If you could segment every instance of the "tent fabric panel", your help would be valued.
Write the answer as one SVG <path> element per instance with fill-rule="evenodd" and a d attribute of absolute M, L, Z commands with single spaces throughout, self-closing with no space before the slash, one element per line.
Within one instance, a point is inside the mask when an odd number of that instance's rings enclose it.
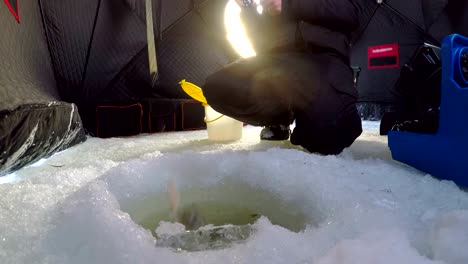
<path fill-rule="evenodd" d="M 215 5 L 216 1 L 198 2 L 197 6 L 191 0 L 162 1 L 161 16 L 168 12 L 172 16 L 178 15 L 177 19 L 170 21 L 166 17 L 166 24 L 174 24 L 171 28 L 167 28 L 161 39 L 157 38 L 157 55 L 160 78 L 157 87 L 151 87 L 149 77 L 146 44 L 146 25 L 141 13 L 145 10 L 139 2 L 102 0 L 90 51 L 88 65 L 85 72 L 86 54 L 91 36 L 98 0 L 86 0 L 88 8 L 86 12 L 80 3 L 75 9 L 86 13 L 85 23 L 64 18 L 71 15 L 71 10 L 63 7 L 61 3 L 53 3 L 46 17 L 56 21 L 48 24 L 54 59 L 57 63 L 60 88 L 66 96 L 67 101 L 74 102 L 86 100 L 115 100 L 150 97 L 182 98 L 187 100 L 188 96 L 179 87 L 178 82 L 182 79 L 189 79 L 201 85 L 207 76 L 229 61 L 226 49 L 227 41 L 219 41 L 224 36 L 224 30 L 214 33 L 201 16 L 194 8 L 206 8 L 210 5 Z M 80 80 L 85 78 L 84 86 L 80 87 Z M 159 4 L 159 0 L 154 0 L 155 9 Z M 58 22 L 62 20 L 69 21 L 63 25 Z M 71 43 L 78 43 L 80 47 L 69 45 Z M 59 43 L 61 39 L 65 44 Z M 155 24 L 159 19 L 155 18 Z M 60 30 L 54 28 L 59 26 Z M 222 13 L 223 9 L 217 12 Z"/>
<path fill-rule="evenodd" d="M 21 7 L 21 23 L 19 23 L 4 4 L 0 2 L 0 58 L 0 110 L 7 109 L 11 110 L 23 104 L 42 103 L 58 100 L 60 96 L 56 90 L 56 84 L 46 41 L 38 3 L 37 1 L 25 0 Z"/>
<path fill-rule="evenodd" d="M 421 0 L 422 5 L 422 9 L 424 18 L 425 26 L 426 31 L 428 31 L 433 23 L 440 17 L 448 3 L 448 0 Z"/>
<path fill-rule="evenodd" d="M 359 17 L 359 27 L 351 35 L 351 39 L 350 41 L 352 45 L 358 41 L 359 41 L 362 34 L 367 28 L 368 25 L 373 18 L 373 15 L 374 17 L 376 11 L 381 7 L 375 0 L 368 0 L 362 2 L 365 3 L 360 6 L 361 8 Z"/>
<path fill-rule="evenodd" d="M 389 7 L 394 9 L 419 27 L 425 31 L 425 23 L 423 11 L 422 6 L 422 0 L 410 0 L 406 1 L 398 0 L 384 0 L 384 5 L 388 5 Z"/>
<path fill-rule="evenodd" d="M 148 50 L 145 45 L 138 54 L 134 56 L 128 64 L 122 68 L 120 72 L 108 83 L 104 90 L 101 91 L 101 96 L 111 100 L 124 100 L 130 98 L 141 98 L 160 97 L 157 95 L 153 95 L 152 92 L 151 82 L 149 72 Z"/>
<path fill-rule="evenodd" d="M 161 1 L 161 11 L 160 9 L 161 17 L 161 28 L 164 30 L 174 24 L 175 22 L 188 13 L 193 9 L 193 0 L 153 0 L 156 2 Z"/>
<path fill-rule="evenodd" d="M 115 135 L 130 137 L 140 134 L 143 130 L 143 109 L 142 104 L 136 103 L 134 104 L 124 105 L 120 106 L 108 105 L 103 106 L 99 105 L 96 108 L 96 136 L 103 138 L 111 137 Z"/>
<path fill-rule="evenodd" d="M 135 135 L 142 133 L 157 133 L 179 131 L 205 129 L 206 125 L 204 122 L 204 108 L 201 103 L 193 100 L 183 99 L 149 98 L 140 100 L 124 100 L 89 102 L 85 104 L 79 105 L 79 111 L 88 134 L 92 136 L 105 138 L 114 137 L 125 137 Z"/>
<path fill-rule="evenodd" d="M 160 86 L 153 92 L 167 98 L 189 98 L 180 87 L 179 83 L 183 78 L 200 86 L 204 84 L 206 77 L 228 63 L 229 60 L 220 44 L 208 34 L 208 29 L 199 15 L 193 12 L 181 20 L 168 31 L 164 35 L 163 39 L 158 44 L 158 56 L 160 75 Z"/>
<path fill-rule="evenodd" d="M 193 9 L 196 4 L 193 0 L 152 0 L 153 4 L 153 20 L 155 32 L 155 35 L 160 33 L 175 23 L 181 18 L 189 13 Z M 146 16 L 145 1 L 133 0 L 123 0 L 137 15 L 144 23 Z M 202 0 L 198 2 L 206 1 L 207 0 Z M 157 31 L 161 28 L 161 32 Z M 223 3 L 223 1 L 217 1 Z"/>
<path fill-rule="evenodd" d="M 354 44 L 352 52 L 351 61 L 352 65 L 360 67 L 361 70 L 357 87 L 360 95 L 359 102 L 368 102 L 391 103 L 396 101 L 398 97 L 394 90 L 394 86 L 399 77 L 400 73 L 401 67 L 405 62 L 409 61 L 424 40 L 424 32 L 421 32 L 418 27 L 412 24 L 408 24 L 405 18 L 400 16 L 384 5 L 379 8 L 358 42 Z M 374 70 L 368 69 L 368 57 L 369 47 L 397 43 L 398 44 L 400 63 L 398 67 L 394 68 L 376 69 Z"/>
<path fill-rule="evenodd" d="M 80 87 L 85 65 L 89 42 L 91 35 L 98 2 L 95 0 L 82 0 L 78 1 L 70 0 L 41 0 L 43 7 L 43 13 L 46 26 L 47 36 L 55 69 L 58 88 L 62 99 L 69 102 L 73 102 L 83 97 L 83 92 Z"/>
<path fill-rule="evenodd" d="M 443 13 L 436 19 L 428 30 L 429 34 L 433 36 L 441 42 L 444 37 L 455 33 L 460 34 L 464 36 L 468 36 L 468 1 L 460 0 L 450 0 L 446 6 Z"/>
<path fill-rule="evenodd" d="M 120 72 L 142 49 L 146 47 L 146 23 L 140 19 L 135 12 L 130 11 L 124 2 L 112 0 L 102 0 L 93 41 L 92 43 L 89 62 L 86 72 L 84 87 L 87 100 L 94 99 L 111 99 L 114 95 L 105 93 L 106 87 Z M 149 75 L 148 69 L 145 69 L 145 73 Z"/>
<path fill-rule="evenodd" d="M 192 12 L 164 34 L 163 38 L 157 44 L 158 67 L 160 76 L 157 87 L 150 87 L 150 83 L 148 69 L 148 54 L 146 46 L 133 58 L 107 86 L 104 94 L 110 97 L 119 95 L 121 100 L 126 96 L 130 98 L 160 97 L 176 99 L 187 99 L 191 98 L 181 89 L 179 83 L 182 79 L 186 79 L 196 83 L 202 86 L 206 77 L 221 66 L 226 64 L 230 59 L 225 49 L 227 44 L 216 37 L 196 12 Z"/>

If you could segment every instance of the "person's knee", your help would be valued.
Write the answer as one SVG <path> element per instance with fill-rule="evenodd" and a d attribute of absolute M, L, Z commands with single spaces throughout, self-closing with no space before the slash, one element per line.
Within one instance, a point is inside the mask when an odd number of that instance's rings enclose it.
<path fill-rule="evenodd" d="M 213 93 L 217 95 L 218 94 L 226 91 L 225 87 L 227 85 L 226 84 L 225 80 L 229 78 L 229 75 L 228 75 L 222 71 L 218 71 L 213 73 L 205 79 L 205 82 L 203 86 L 203 91 L 205 95 L 205 97 L 210 97 Z M 231 82 L 227 82 L 228 84 Z"/>
<path fill-rule="evenodd" d="M 291 136 L 291 143 L 295 145 L 299 145 L 303 147 L 311 153 L 317 153 L 325 155 L 336 155 L 341 153 L 346 148 L 350 147 L 363 131 L 360 117 L 356 114 L 344 119 L 337 124 L 324 127 L 315 127 L 312 122 L 301 120 L 296 120 L 296 127 Z"/>

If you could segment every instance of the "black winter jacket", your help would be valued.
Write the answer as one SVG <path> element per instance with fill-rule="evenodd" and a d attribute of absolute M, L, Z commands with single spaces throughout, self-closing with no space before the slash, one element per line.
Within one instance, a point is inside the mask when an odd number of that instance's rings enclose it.
<path fill-rule="evenodd" d="M 282 13 L 285 18 L 294 20 L 298 22 L 298 27 L 300 40 L 305 44 L 307 49 L 313 50 L 330 49 L 334 50 L 344 57 L 349 57 L 349 53 L 350 39 L 352 32 L 359 28 L 359 16 L 362 12 L 363 6 L 362 0 L 282 0 Z"/>

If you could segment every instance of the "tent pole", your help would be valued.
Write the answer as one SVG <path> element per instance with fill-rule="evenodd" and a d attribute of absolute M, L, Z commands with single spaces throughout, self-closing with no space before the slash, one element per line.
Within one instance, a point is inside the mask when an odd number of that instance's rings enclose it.
<path fill-rule="evenodd" d="M 159 78 L 158 73 L 157 58 L 155 40 L 154 32 L 153 15 L 152 4 L 152 0 L 145 0 L 146 6 L 146 13 L 147 35 L 147 42 L 148 50 L 149 64 L 149 68 L 151 79 L 151 86 L 154 87 L 156 83 Z"/>

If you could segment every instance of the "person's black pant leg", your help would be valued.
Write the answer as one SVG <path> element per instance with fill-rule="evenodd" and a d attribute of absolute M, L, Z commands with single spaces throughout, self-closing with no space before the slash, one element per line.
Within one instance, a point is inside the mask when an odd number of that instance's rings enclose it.
<path fill-rule="evenodd" d="M 353 72 L 343 61 L 336 57 L 326 54 L 319 55 L 311 55 L 311 60 L 315 65 L 312 70 L 319 74 L 313 74 L 317 79 L 311 79 L 309 89 L 314 89 L 313 96 L 308 97 L 305 104 L 295 105 L 294 112 L 296 119 L 296 126 L 291 136 L 291 144 L 300 145 L 311 152 L 327 155 L 333 155 L 341 153 L 344 149 L 350 146 L 362 134 L 362 127 L 361 120 L 356 107 L 358 96 L 353 84 Z M 301 94 L 306 94 L 306 91 L 302 91 Z"/>
<path fill-rule="evenodd" d="M 230 64 L 218 71 L 208 77 L 203 87 L 203 91 L 209 105 L 214 109 L 219 112 L 246 123 L 257 126 L 263 126 L 284 124 L 289 125 L 293 122 L 290 104 L 290 94 L 288 90 L 290 71 L 285 67 L 280 55 L 264 55 L 240 60 Z"/>
<path fill-rule="evenodd" d="M 338 154 L 345 148 L 350 146 L 362 132 L 361 120 L 356 109 L 357 93 L 353 84 L 354 75 L 351 68 L 340 59 L 332 54 L 321 53 L 317 54 L 299 53 L 292 52 L 260 56 L 239 61 L 229 65 L 210 76 L 207 80 L 203 89 L 209 104 L 217 111 L 249 124 L 262 126 L 275 125 L 289 125 L 295 118 L 296 126 L 291 136 L 291 143 L 302 146 L 311 152 L 315 152 L 323 154 Z"/>

